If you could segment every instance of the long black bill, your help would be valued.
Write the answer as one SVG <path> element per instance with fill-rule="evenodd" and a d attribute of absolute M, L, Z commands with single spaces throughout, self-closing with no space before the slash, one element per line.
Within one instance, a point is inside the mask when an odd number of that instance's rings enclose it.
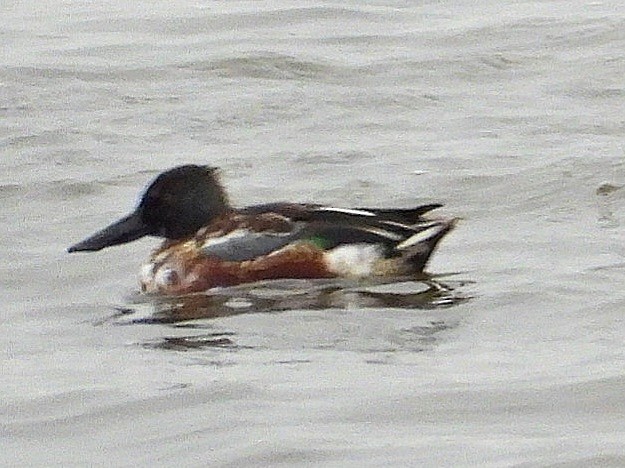
<path fill-rule="evenodd" d="M 81 251 L 98 251 L 104 248 L 130 242 L 138 239 L 151 233 L 150 229 L 142 220 L 139 214 L 135 212 L 103 229 L 92 236 L 66 249 L 69 253 Z"/>

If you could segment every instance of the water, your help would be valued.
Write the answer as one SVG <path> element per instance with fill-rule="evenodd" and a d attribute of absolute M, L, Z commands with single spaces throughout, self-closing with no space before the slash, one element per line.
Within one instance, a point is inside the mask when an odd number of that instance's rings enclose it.
<path fill-rule="evenodd" d="M 123 2 L 6 2 L 2 5 L 0 85 L 0 150 L 2 345 L 0 461 L 7 466 L 25 465 L 345 466 L 625 466 L 624 222 L 624 136 L 625 8 L 618 2 L 384 2 Z M 235 205 L 281 200 L 311 201 L 349 206 L 409 206 L 419 203 L 444 202 L 443 214 L 463 218 L 429 264 L 434 280 L 386 286 L 373 295 L 357 285 L 333 286 L 295 282 L 231 291 L 208 298 L 163 301 L 137 296 L 136 271 L 157 241 L 149 239 L 90 255 L 67 255 L 63 249 L 132 209 L 141 188 L 159 171 L 185 162 L 220 166 Z"/>

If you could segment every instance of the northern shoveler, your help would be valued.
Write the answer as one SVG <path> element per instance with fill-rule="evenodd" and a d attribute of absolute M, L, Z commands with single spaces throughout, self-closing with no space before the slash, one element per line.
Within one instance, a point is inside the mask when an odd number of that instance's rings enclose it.
<path fill-rule="evenodd" d="M 231 208 L 215 167 L 186 165 L 171 169 L 159 175 L 147 189 L 134 212 L 68 249 L 68 252 L 94 251 L 135 240 L 145 236 L 165 237 L 163 244 L 153 252 L 149 261 L 141 270 L 141 287 L 143 291 L 170 294 L 182 294 L 203 291 L 213 287 L 233 285 L 261 280 L 286 278 L 377 277 L 403 276 L 421 273 L 439 241 L 454 227 L 455 219 L 425 219 L 424 214 L 443 205 L 431 204 L 409 209 L 348 209 L 312 204 L 288 203 L 272 203 L 240 208 Z"/>

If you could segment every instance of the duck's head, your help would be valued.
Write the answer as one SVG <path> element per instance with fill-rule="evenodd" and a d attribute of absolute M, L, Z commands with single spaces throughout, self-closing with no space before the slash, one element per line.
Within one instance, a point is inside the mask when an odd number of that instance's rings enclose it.
<path fill-rule="evenodd" d="M 96 251 L 108 247 L 133 241 L 145 236 L 157 236 L 172 239 L 179 239 L 193 235 L 197 230 L 229 209 L 227 197 L 218 177 L 216 168 L 194 165 L 186 165 L 171 169 L 159 175 L 148 187 L 134 212 L 82 241 L 68 248 L 68 252 L 87 251 Z"/>

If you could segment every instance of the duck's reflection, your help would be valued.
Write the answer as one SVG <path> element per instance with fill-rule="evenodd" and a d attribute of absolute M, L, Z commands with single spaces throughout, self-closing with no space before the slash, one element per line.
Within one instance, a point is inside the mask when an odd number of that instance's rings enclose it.
<path fill-rule="evenodd" d="M 132 298 L 129 306 L 118 309 L 118 314 L 111 318 L 114 322 L 122 324 L 143 323 L 177 324 L 195 320 L 216 318 L 248 313 L 260 313 L 299 310 L 387 308 L 414 309 L 433 309 L 450 307 L 470 299 L 459 290 L 467 282 L 459 281 L 441 281 L 431 278 L 418 280 L 412 279 L 400 282 L 388 283 L 363 283 L 329 280 L 287 280 L 263 282 L 236 287 L 212 290 L 209 293 L 175 297 L 154 297 L 139 295 Z"/>

